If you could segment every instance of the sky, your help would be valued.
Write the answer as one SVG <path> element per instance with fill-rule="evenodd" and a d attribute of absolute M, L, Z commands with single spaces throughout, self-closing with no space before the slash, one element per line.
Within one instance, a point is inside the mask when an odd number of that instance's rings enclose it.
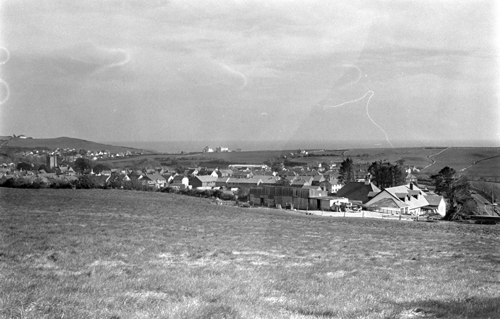
<path fill-rule="evenodd" d="M 301 141 L 334 146 L 361 142 L 372 147 L 401 147 L 409 145 L 429 145 L 500 146 L 499 67 L 500 32 L 499 7 L 494 1 L 454 0 L 374 1 L 221 0 L 217 1 L 159 0 L 4 1 L 0 0 L 0 135 L 22 134 L 36 138 L 68 136 L 101 142 L 190 141 L 194 140 L 213 141 L 213 148 L 226 141 L 277 143 Z"/>

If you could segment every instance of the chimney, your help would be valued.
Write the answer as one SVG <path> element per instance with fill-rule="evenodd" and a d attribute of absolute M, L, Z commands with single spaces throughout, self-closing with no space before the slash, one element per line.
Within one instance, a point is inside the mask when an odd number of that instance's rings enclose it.
<path fill-rule="evenodd" d="M 371 175 L 369 172 L 365 177 L 365 183 L 363 184 L 368 185 L 371 183 Z"/>
<path fill-rule="evenodd" d="M 410 190 L 411 190 L 415 189 L 413 187 L 413 182 L 410 182 Z"/>

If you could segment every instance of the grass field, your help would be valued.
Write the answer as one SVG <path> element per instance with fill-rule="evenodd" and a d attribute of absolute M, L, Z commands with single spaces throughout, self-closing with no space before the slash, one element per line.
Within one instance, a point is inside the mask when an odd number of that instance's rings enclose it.
<path fill-rule="evenodd" d="M 0 318 L 350 318 L 500 318 L 500 274 L 499 227 L 469 224 L 408 222 L 307 216 L 266 209 L 250 209 L 212 205 L 208 199 L 190 198 L 172 194 L 111 190 L 26 190 L 1 188 L 0 196 Z"/>
<path fill-rule="evenodd" d="M 488 159 L 479 162 L 466 170 L 466 175 L 472 178 L 476 179 L 479 177 L 483 177 L 483 179 L 493 181 L 500 182 L 500 156 Z"/>

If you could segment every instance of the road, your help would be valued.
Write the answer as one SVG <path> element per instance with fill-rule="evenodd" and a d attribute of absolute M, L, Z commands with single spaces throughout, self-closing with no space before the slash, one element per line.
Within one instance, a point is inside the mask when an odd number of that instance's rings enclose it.
<path fill-rule="evenodd" d="M 448 147 L 444 149 L 437 153 L 427 156 L 432 162 L 428 165 L 421 169 L 421 171 L 422 171 L 435 164 L 437 162 L 431 157 L 434 157 L 438 155 L 451 148 L 452 147 Z"/>
<path fill-rule="evenodd" d="M 493 207 L 489 201 L 479 194 L 472 194 L 473 199 L 474 198 L 478 205 L 479 211 L 482 215 L 496 216 L 500 216 L 496 213 L 494 212 Z"/>

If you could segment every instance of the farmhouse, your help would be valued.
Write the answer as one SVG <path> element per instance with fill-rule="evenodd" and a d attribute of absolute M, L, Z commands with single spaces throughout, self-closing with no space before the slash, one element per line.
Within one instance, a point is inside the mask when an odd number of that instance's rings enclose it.
<path fill-rule="evenodd" d="M 426 198 L 425 194 L 422 190 L 410 183 L 411 184 L 387 188 L 380 192 L 367 202 L 364 205 L 369 209 L 394 213 L 420 215 L 422 212 L 422 208 L 430 205 Z"/>
<path fill-rule="evenodd" d="M 205 175 L 201 176 L 199 175 L 193 177 L 189 179 L 189 186 L 190 184 L 192 188 L 202 189 L 206 189 L 211 188 L 216 186 L 216 182 L 217 178 L 209 175 Z"/>

